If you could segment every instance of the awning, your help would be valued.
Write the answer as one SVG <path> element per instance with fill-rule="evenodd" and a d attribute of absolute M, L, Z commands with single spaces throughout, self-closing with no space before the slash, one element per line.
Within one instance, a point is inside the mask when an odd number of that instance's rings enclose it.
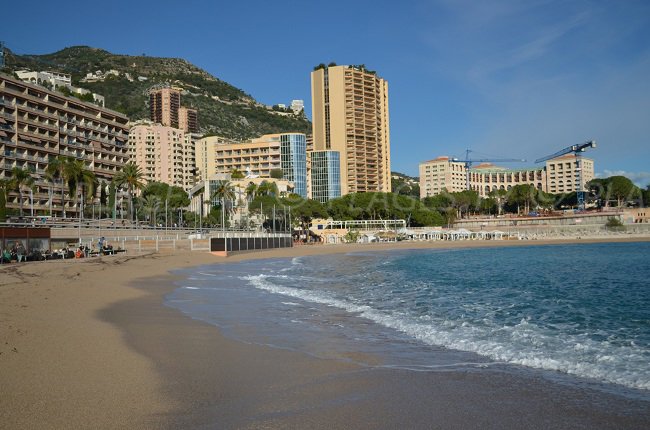
<path fill-rule="evenodd" d="M 7 135 L 7 133 L 1 130 L 0 131 L 0 137 L 6 137 Z"/>

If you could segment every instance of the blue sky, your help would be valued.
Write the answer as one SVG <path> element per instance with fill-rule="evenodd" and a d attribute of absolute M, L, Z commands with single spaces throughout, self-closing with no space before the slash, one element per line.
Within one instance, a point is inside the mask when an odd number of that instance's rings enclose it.
<path fill-rule="evenodd" d="M 479 157 L 524 158 L 530 161 L 584 140 L 596 140 L 599 146 L 585 155 L 595 159 L 597 174 L 625 174 L 642 186 L 650 183 L 650 2 L 646 0 L 591 1 L 585 0 L 518 0 L 338 1 L 140 1 L 84 2 L 72 0 L 62 4 L 47 1 L 15 2 L 0 34 L 9 48 L 20 54 L 44 54 L 75 45 L 88 45 L 123 54 L 184 58 L 267 104 L 289 103 L 291 99 L 304 99 L 310 116 L 310 71 L 318 63 L 364 64 L 389 82 L 392 170 L 417 175 L 418 163 L 440 155 L 461 156 L 468 147 Z M 29 22 L 17 21 L 19 16 L 29 17 Z"/>

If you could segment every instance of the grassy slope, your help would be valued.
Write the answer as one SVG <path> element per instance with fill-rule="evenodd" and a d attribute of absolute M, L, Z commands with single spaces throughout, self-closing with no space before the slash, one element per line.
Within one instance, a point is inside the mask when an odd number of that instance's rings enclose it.
<path fill-rule="evenodd" d="M 252 97 L 236 87 L 218 79 L 201 69 L 182 59 L 139 56 L 116 55 L 100 49 L 80 46 L 63 49 L 52 54 L 19 56 L 7 51 L 6 64 L 9 72 L 26 68 L 40 71 L 49 70 L 71 73 L 74 84 L 106 96 L 106 107 L 125 113 L 132 119 L 148 118 L 147 91 L 152 85 L 169 84 L 183 88 L 182 104 L 199 110 L 200 131 L 239 139 L 255 137 L 265 133 L 286 132 L 292 131 L 310 133 L 311 123 L 306 119 L 294 116 L 287 117 L 276 115 L 259 106 Z M 132 83 L 123 76 L 107 78 L 104 82 L 84 83 L 79 82 L 87 73 L 99 70 L 106 72 L 111 69 L 130 74 L 135 79 Z M 143 82 L 137 80 L 138 75 L 148 79 Z"/>

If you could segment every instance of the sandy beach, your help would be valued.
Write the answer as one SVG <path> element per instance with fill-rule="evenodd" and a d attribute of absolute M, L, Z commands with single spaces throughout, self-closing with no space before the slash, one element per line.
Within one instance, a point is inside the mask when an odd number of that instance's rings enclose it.
<path fill-rule="evenodd" d="M 504 375 L 497 372 L 420 372 L 362 367 L 349 362 L 319 359 L 296 352 L 233 341 L 221 335 L 216 327 L 196 321 L 163 304 L 164 296 L 175 288 L 170 270 L 206 264 L 266 258 L 391 249 L 547 245 L 570 241 L 408 242 L 384 244 L 309 246 L 220 257 L 204 252 L 110 256 L 71 261 L 63 260 L 0 266 L 0 429 L 118 428 L 169 429 L 176 428 L 369 428 L 647 428 L 650 424 L 649 402 L 571 387 L 561 387 L 534 372 Z"/>

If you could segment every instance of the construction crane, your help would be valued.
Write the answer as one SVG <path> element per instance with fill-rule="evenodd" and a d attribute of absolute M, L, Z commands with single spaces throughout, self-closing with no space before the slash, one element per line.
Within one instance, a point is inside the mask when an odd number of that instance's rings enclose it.
<path fill-rule="evenodd" d="M 581 211 L 585 209 L 585 205 L 584 201 L 585 193 L 583 184 L 581 158 L 583 152 L 587 149 L 592 148 L 596 148 L 596 142 L 592 140 L 583 143 L 570 146 L 550 155 L 535 160 L 535 163 L 539 163 L 568 154 L 573 153 L 576 159 L 577 184 L 576 189 L 578 207 Z"/>
<path fill-rule="evenodd" d="M 470 168 L 473 163 L 494 162 L 526 162 L 526 159 L 508 159 L 504 158 L 500 159 L 487 159 L 489 158 L 481 159 L 470 159 L 470 153 L 472 152 L 469 148 L 466 151 L 465 159 L 461 160 L 457 158 L 452 158 L 452 162 L 460 162 L 465 164 L 466 178 L 466 189 L 471 191 L 470 182 Z"/>

